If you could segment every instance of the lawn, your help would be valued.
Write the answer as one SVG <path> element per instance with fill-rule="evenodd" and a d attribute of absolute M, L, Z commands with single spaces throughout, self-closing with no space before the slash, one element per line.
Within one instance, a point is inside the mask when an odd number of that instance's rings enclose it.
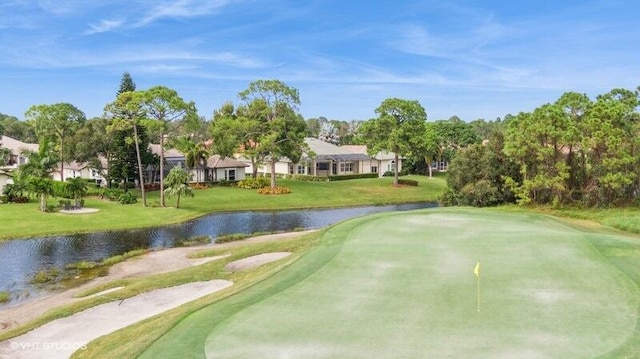
<path fill-rule="evenodd" d="M 0 240 L 4 239 L 59 234 L 150 227 L 185 221 L 216 211 L 265 210 L 300 209 L 309 208 L 388 204 L 392 203 L 436 201 L 445 187 L 445 177 L 437 177 L 430 179 L 423 176 L 407 176 L 419 181 L 420 185 L 416 187 L 407 186 L 393 187 L 391 178 L 365 179 L 330 182 L 306 182 L 281 179 L 278 184 L 292 188 L 292 194 L 274 196 L 260 195 L 254 190 L 240 189 L 233 187 L 218 187 L 194 191 L 195 197 L 182 199 L 180 208 L 158 208 L 159 192 L 151 192 L 149 202 L 153 207 L 143 208 L 141 204 L 124 205 L 95 198 L 86 198 L 85 207 L 97 208 L 101 211 L 92 214 L 72 215 L 57 213 L 41 213 L 35 200 L 26 204 L 0 204 L 0 223 L 7 224 L 0 228 Z M 167 206 L 175 205 L 175 199 L 167 199 Z M 57 201 L 51 200 L 51 204 Z"/>
<path fill-rule="evenodd" d="M 197 310 L 186 311 L 173 317 L 174 325 L 164 323 L 169 330 L 157 340 L 143 333 L 155 327 L 152 320 L 114 334 L 114 339 L 134 332 L 151 344 L 147 347 L 137 346 L 120 355 L 147 358 L 247 358 L 256 357 L 355 358 L 492 357 L 617 358 L 638 357 L 640 353 L 640 334 L 635 330 L 638 321 L 640 266 L 640 242 L 637 238 L 562 222 L 546 215 L 486 210 L 458 209 L 433 209 L 409 212 L 376 214 L 344 222 L 328 229 L 320 239 L 320 243 L 291 265 L 245 290 Z M 100 340 L 102 357 L 111 357 L 118 344 L 107 337 Z M 477 282 L 473 270 L 477 261 L 481 262 L 480 281 L 481 285 L 480 308 L 478 313 Z"/>

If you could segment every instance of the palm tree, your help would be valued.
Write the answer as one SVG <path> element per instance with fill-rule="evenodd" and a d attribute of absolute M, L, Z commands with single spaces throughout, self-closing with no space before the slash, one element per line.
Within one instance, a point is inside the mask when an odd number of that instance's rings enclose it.
<path fill-rule="evenodd" d="M 194 196 L 192 189 L 188 186 L 187 182 L 190 180 L 189 175 L 187 171 L 183 169 L 178 167 L 173 167 L 170 171 L 166 178 L 167 187 L 163 192 L 169 197 L 177 196 L 176 208 L 179 208 L 180 198 L 182 196 Z"/>
<path fill-rule="evenodd" d="M 67 180 L 67 185 L 66 187 L 68 192 L 74 196 L 75 208 L 79 208 L 79 200 L 82 196 L 86 195 L 88 189 L 87 182 L 83 179 L 79 177 L 74 177 L 76 178 L 71 178 Z"/>
<path fill-rule="evenodd" d="M 58 162 L 54 152 L 50 149 L 50 142 L 45 140 L 40 143 L 38 152 L 26 150 L 21 153 L 27 158 L 27 162 L 18 168 L 18 174 L 20 178 L 24 180 L 31 192 L 40 198 L 40 211 L 47 211 L 47 197 L 54 194 L 54 189 L 50 174 L 56 166 Z"/>
<path fill-rule="evenodd" d="M 185 165 L 189 171 L 190 170 L 204 167 L 209 156 L 209 151 L 203 143 L 197 143 L 187 136 L 182 136 L 175 139 L 172 144 L 175 148 L 184 154 L 185 158 Z M 200 183 L 200 173 L 198 170 L 196 181 Z"/>
<path fill-rule="evenodd" d="M 49 178 L 39 177 L 30 177 L 28 181 L 29 190 L 34 194 L 39 197 L 40 209 L 41 211 L 46 212 L 47 210 L 47 197 L 54 194 L 53 180 Z"/>

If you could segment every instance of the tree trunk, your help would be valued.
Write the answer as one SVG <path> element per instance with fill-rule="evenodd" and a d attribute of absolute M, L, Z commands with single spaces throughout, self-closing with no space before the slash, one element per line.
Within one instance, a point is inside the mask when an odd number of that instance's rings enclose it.
<path fill-rule="evenodd" d="M 275 174 L 276 163 L 275 159 L 271 159 L 270 161 L 271 173 L 271 189 L 274 190 L 276 186 L 276 172 Z"/>
<path fill-rule="evenodd" d="M 164 185 L 164 133 L 161 133 L 160 136 L 160 205 L 161 207 L 165 207 Z"/>
<path fill-rule="evenodd" d="M 60 165 L 61 163 L 60 170 L 60 178 L 63 183 L 64 181 L 64 159 L 63 161 L 64 155 L 63 148 L 63 141 L 61 138 L 60 147 Z"/>
<path fill-rule="evenodd" d="M 143 207 L 147 207 L 147 203 L 145 190 L 144 183 L 144 178 L 142 165 L 138 137 L 137 126 L 134 122 L 133 126 L 134 132 L 134 139 L 136 150 L 137 159 L 138 167 L 139 178 L 141 194 L 143 205 Z"/>
<path fill-rule="evenodd" d="M 180 201 L 180 194 L 177 195 L 176 209 L 180 208 L 179 207 Z"/>
<path fill-rule="evenodd" d="M 42 212 L 46 212 L 47 208 L 46 203 L 47 205 L 47 195 L 43 193 L 41 193 L 40 196 L 40 209 Z"/>
<path fill-rule="evenodd" d="M 427 173 L 429 178 L 432 178 L 432 171 L 431 162 L 433 162 L 434 161 L 429 161 L 429 159 L 425 157 L 425 160 L 427 168 Z"/>
<path fill-rule="evenodd" d="M 399 161 L 399 156 L 397 152 L 394 152 L 394 162 L 395 160 L 394 176 L 393 185 L 396 186 L 398 185 L 398 179 L 399 175 L 398 170 L 399 166 L 398 159 Z"/>
<path fill-rule="evenodd" d="M 251 160 L 252 166 L 252 172 L 253 178 L 257 178 L 258 169 L 257 168 L 257 161 L 252 156 Z"/>

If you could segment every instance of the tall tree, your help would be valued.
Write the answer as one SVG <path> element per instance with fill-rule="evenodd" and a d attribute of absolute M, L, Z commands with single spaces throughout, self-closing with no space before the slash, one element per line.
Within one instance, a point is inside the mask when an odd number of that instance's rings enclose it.
<path fill-rule="evenodd" d="M 262 129 L 255 142 L 256 152 L 263 153 L 268 159 L 270 164 L 271 184 L 273 190 L 276 186 L 275 164 L 280 158 L 287 157 L 294 163 L 299 161 L 306 146 L 304 139 L 306 131 L 306 124 L 301 116 L 296 112 L 300 102 L 298 90 L 278 80 L 258 80 L 249 84 L 247 89 L 239 93 L 240 99 L 246 102 L 249 109 L 261 109 L 258 113 L 258 128 Z"/>
<path fill-rule="evenodd" d="M 126 92 L 132 92 L 136 90 L 136 86 L 131 76 L 128 72 L 125 71 L 122 76 L 119 88 L 116 94 L 116 96 Z"/>
<path fill-rule="evenodd" d="M 142 106 L 147 118 L 151 120 L 147 127 L 158 135 L 160 147 L 160 202 L 162 207 L 165 207 L 164 184 L 164 147 L 169 128 L 169 124 L 174 121 L 182 121 L 191 118 L 197 118 L 197 111 L 194 103 L 184 101 L 175 90 L 162 86 L 155 86 L 144 92 Z"/>
<path fill-rule="evenodd" d="M 133 129 L 133 134 L 129 141 L 132 141 L 135 145 L 136 157 L 138 169 L 138 175 L 143 206 L 147 208 L 144 174 L 140 145 L 140 137 L 138 129 L 140 123 L 145 117 L 145 112 L 142 107 L 142 103 L 144 98 L 144 94 L 140 92 L 125 92 L 117 96 L 115 101 L 109 104 L 105 108 L 105 115 L 113 121 L 110 127 L 110 131 L 125 131 L 129 129 Z"/>
<path fill-rule="evenodd" d="M 397 187 L 399 173 L 398 164 L 400 156 L 405 156 L 414 153 L 424 153 L 425 142 L 423 138 L 425 133 L 426 112 L 418 101 L 407 100 L 395 98 L 390 98 L 383 101 L 376 111 L 379 116 L 364 123 L 360 126 L 360 133 L 370 155 L 383 151 L 394 153 L 395 166 L 393 183 Z"/>
<path fill-rule="evenodd" d="M 58 103 L 51 105 L 37 105 L 33 106 L 25 113 L 25 117 L 34 124 L 36 133 L 41 140 L 47 138 L 56 139 L 59 153 L 60 167 L 60 180 L 64 181 L 65 145 L 66 141 L 82 124 L 86 119 L 85 114 L 74 106 L 67 103 Z"/>

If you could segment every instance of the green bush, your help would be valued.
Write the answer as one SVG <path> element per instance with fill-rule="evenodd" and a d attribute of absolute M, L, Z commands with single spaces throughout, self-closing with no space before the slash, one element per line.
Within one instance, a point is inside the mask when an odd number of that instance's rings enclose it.
<path fill-rule="evenodd" d="M 360 174 L 340 175 L 333 175 L 328 177 L 328 180 L 331 181 L 350 180 L 352 179 L 373 178 L 377 178 L 379 174 L 375 173 L 363 173 L 365 174 Z"/>
<path fill-rule="evenodd" d="M 9 197 L 6 195 L 0 195 L 0 203 L 8 203 L 9 201 Z"/>
<path fill-rule="evenodd" d="M 394 176 L 394 172 L 390 171 L 386 171 L 385 173 L 384 171 L 383 177 L 392 177 Z"/>
<path fill-rule="evenodd" d="M 121 204 L 133 204 L 137 202 L 136 196 L 134 194 L 130 192 L 128 192 L 121 194 L 118 198 L 118 202 Z"/>
<path fill-rule="evenodd" d="M 237 188 L 250 189 L 258 189 L 270 186 L 270 179 L 266 177 L 257 177 L 255 178 L 247 178 L 238 182 L 237 186 L 239 187 Z"/>
<path fill-rule="evenodd" d="M 398 183 L 399 185 L 414 186 L 418 186 L 419 182 L 415 180 L 398 178 Z"/>
<path fill-rule="evenodd" d="M 70 198 L 72 197 L 67 188 L 67 182 L 53 181 L 52 183 L 54 194 L 55 197 Z"/>
<path fill-rule="evenodd" d="M 11 292 L 5 291 L 0 291 L 0 303 L 5 303 L 9 301 L 10 293 Z"/>

